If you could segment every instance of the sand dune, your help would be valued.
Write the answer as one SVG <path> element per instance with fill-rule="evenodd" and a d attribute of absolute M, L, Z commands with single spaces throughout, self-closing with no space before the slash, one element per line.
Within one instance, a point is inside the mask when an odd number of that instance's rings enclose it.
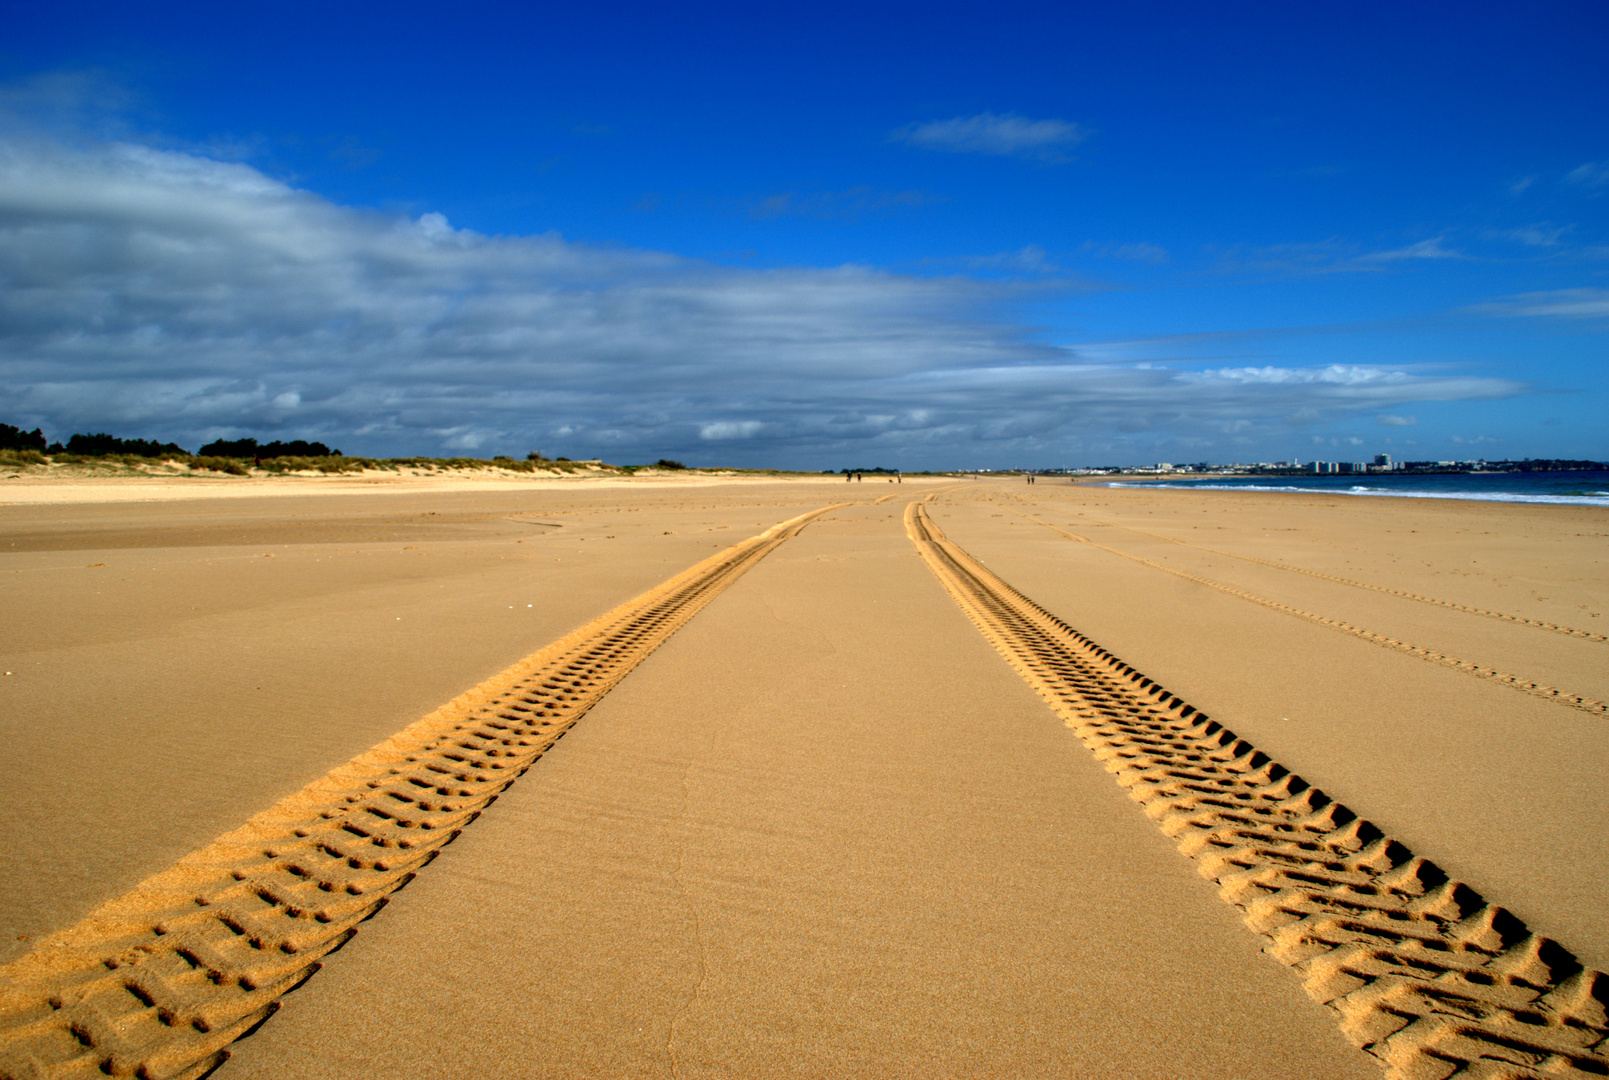
<path fill-rule="evenodd" d="M 873 486 L 822 482 L 592 485 L 0 506 L 7 791 L 41 790 L 10 814 L 0 888 L 9 993 L 0 1009 L 0 1075 L 29 1075 L 19 1060 L 145 1063 L 152 1075 L 179 1075 L 223 1048 L 234 1056 L 216 1075 L 802 1075 L 1368 1076 L 1391 1062 L 1416 1077 L 1435 1038 L 1449 1062 L 1491 1046 L 1465 1030 L 1393 1034 L 1428 999 L 1397 970 L 1417 956 L 1370 946 L 1371 961 L 1323 959 L 1239 877 L 1233 908 L 1106 774 L 1063 708 L 1123 708 L 1128 683 L 1043 683 L 1084 638 L 1057 638 L 1056 618 L 1162 686 L 1167 724 L 1202 712 L 1329 795 L 1306 794 L 1295 829 L 1322 813 L 1363 816 L 1376 834 L 1329 837 L 1338 888 L 1406 896 L 1395 915 L 1440 930 L 1499 904 L 1508 919 L 1562 943 L 1525 969 L 1521 940 L 1449 939 L 1461 960 L 1436 987 L 1472 988 L 1471 957 L 1500 974 L 1502 1009 L 1533 1000 L 1547 1037 L 1498 1043 L 1525 1068 L 1592 1067 L 1603 1006 L 1570 965 L 1604 968 L 1609 913 L 1601 702 L 1609 697 L 1601 511 L 1419 501 L 1365 508 L 1302 497 L 962 482 Z M 1378 862 L 1381 836 L 1436 864 L 1433 871 L 1468 884 L 1451 908 L 1420 915 L 1407 884 L 1365 885 L 1407 864 Z M 907 505 L 915 502 L 985 588 L 975 610 L 906 530 Z M 651 613 L 667 579 L 688 582 L 707 607 L 683 627 Z M 1019 592 L 1050 613 L 1045 645 L 1012 645 L 1040 615 L 1009 615 Z M 1270 808 L 1298 790 L 1271 773 L 1244 797 Z M 312 964 L 385 898 L 387 906 L 298 990 Z M 365 780 L 401 760 L 449 781 Z M 744 538 L 848 498 L 854 503 L 749 545 Z M 1121 768 L 1130 796 L 1181 797 Z M 658 651 L 627 661 L 628 639 L 652 626 Z M 274 1005 L 283 1009 L 249 1039 L 231 1040 Z M 430 714 L 390 750 L 364 751 Z"/>

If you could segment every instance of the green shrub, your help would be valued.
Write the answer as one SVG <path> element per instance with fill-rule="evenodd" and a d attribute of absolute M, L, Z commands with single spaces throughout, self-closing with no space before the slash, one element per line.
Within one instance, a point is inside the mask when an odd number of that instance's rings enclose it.
<path fill-rule="evenodd" d="M 188 463 L 192 469 L 200 469 L 224 473 L 239 476 L 249 475 L 249 470 L 240 462 L 232 459 L 212 456 L 196 456 L 189 459 Z"/>

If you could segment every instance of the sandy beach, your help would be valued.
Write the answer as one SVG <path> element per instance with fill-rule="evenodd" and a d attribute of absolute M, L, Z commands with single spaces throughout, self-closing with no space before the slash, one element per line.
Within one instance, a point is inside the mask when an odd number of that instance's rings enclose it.
<path fill-rule="evenodd" d="M 288 838 L 312 835 L 291 810 L 370 797 L 343 764 L 432 715 L 467 748 L 470 720 L 534 733 L 533 697 L 499 674 L 561 641 L 521 676 L 584 714 L 484 759 L 449 755 L 442 776 L 520 754 L 517 777 L 435 831 L 462 834 L 383 888 L 384 906 L 251 1007 L 252 1034 L 205 1050 L 229 1055 L 213 1076 L 1063 1076 L 1316 1077 L 1425 1076 L 1487 1037 L 1463 1027 L 1407 1044 L 1425 984 L 1541 1015 L 1521 1076 L 1601 1061 L 1604 989 L 1578 972 L 1609 967 L 1609 779 L 1609 520 L 1599 508 L 1098 487 L 1046 481 L 665 478 L 360 485 L 350 480 L 10 484 L 0 505 L 0 687 L 8 808 L 0 874 L 0 1076 L 77 1061 L 158 1062 L 151 1075 L 197 1075 L 169 1041 L 227 1029 L 223 1021 L 191 1022 L 136 973 L 204 909 L 200 866 L 238 849 L 276 872 L 312 873 L 262 832 L 277 807 Z M 1183 820 L 1137 798 L 1148 783 L 1034 673 L 1057 644 L 1055 619 L 1130 666 L 1158 724 L 1200 724 L 1198 710 L 1377 829 L 1313 873 L 1361 912 L 1403 882 L 1409 852 L 1460 884 L 1408 903 L 1443 939 L 1397 935 L 1443 967 L 1375 972 L 1406 961 L 1295 957 L 1277 919 L 1222 872 L 1210 880 Z M 182 958 L 161 986 L 228 984 L 200 947 L 172 946 Z M 67 1022 L 77 985 L 121 996 L 128 1018 Z M 626 636 L 663 633 L 606 674 L 580 675 L 561 694 L 552 674 L 604 663 Z M 251 887 L 261 915 L 318 922 L 273 884 Z M 294 957 L 294 948 L 223 918 L 246 947 Z M 387 759 L 419 764 L 442 742 L 420 735 Z M 1044 626 L 1006 610 L 1009 589 L 1044 611 Z M 130 895 L 168 896 L 143 929 Z M 468 796 L 444 780 L 425 816 Z M 973 611 L 956 592 L 961 577 L 987 592 Z M 623 629 L 571 634 L 613 611 Z M 953 581 L 940 577 L 945 543 L 957 551 Z M 1111 688 L 1089 698 L 1119 717 Z"/>

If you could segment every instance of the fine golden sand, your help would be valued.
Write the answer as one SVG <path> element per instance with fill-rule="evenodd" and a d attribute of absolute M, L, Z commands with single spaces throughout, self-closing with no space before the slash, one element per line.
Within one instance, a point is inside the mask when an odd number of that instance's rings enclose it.
<path fill-rule="evenodd" d="M 633 597 L 781 522 L 834 504 L 730 580 L 523 774 L 255 1033 L 233 1045 L 216 1077 L 1017 1076 L 1370 1077 L 1380 1072 L 1250 930 L 959 608 L 907 535 L 906 505 L 918 499 L 935 530 L 1023 595 L 1593 967 L 1609 968 L 1609 793 L 1602 742 L 1609 731 L 1609 516 L 1593 508 L 957 481 L 730 480 L 357 484 L 347 481 L 8 487 L 0 511 L 0 718 L 7 811 L 0 854 L 0 961 L 23 965 L 79 921 L 464 692 Z"/>

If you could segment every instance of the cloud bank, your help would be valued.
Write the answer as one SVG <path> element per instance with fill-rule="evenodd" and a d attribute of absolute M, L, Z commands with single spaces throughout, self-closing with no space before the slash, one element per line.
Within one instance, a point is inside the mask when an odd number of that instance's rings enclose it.
<path fill-rule="evenodd" d="M 589 246 L 551 235 L 495 237 L 455 228 L 439 213 L 407 218 L 338 206 L 241 164 L 125 143 L 82 144 L 0 141 L 0 419 L 59 436 L 97 429 L 195 446 L 218 436 L 313 437 L 361 454 L 545 452 L 635 462 L 672 454 L 694 462 L 824 468 L 878 462 L 910 468 L 1000 464 L 1078 454 L 1090 439 L 1149 433 L 1208 447 L 1226 433 L 1268 432 L 1425 401 L 1501 397 L 1522 389 L 1504 380 L 1410 373 L 1369 366 L 1184 369 L 1174 366 L 1086 361 L 1071 349 L 1045 343 L 1016 317 L 1044 291 L 961 276 L 921 277 L 862 267 L 735 270 L 659 252 Z"/>

